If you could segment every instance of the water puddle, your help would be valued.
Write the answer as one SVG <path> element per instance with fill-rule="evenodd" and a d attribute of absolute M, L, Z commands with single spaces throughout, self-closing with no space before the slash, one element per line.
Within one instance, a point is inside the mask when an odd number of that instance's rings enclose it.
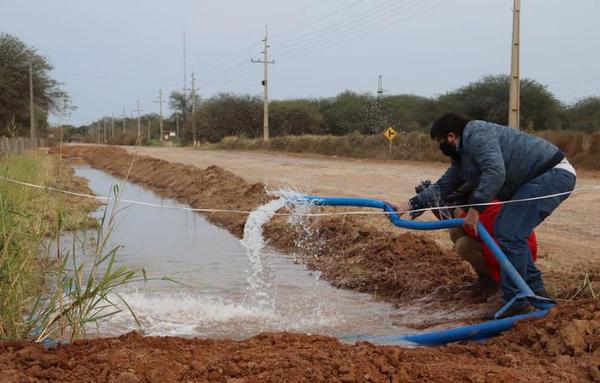
<path fill-rule="evenodd" d="M 294 263 L 292 258 L 274 251 L 264 244 L 261 233 L 261 225 L 269 219 L 268 215 L 284 205 L 280 199 L 260 208 L 258 214 L 251 215 L 247 223 L 244 238 L 240 241 L 228 232 L 211 224 L 197 213 L 181 210 L 134 206 L 126 207 L 119 215 L 109 246 L 122 245 L 118 263 L 143 267 L 150 277 L 169 276 L 186 286 L 164 281 L 151 281 L 135 285 L 121 292 L 138 316 L 146 333 L 150 335 L 163 335 L 244 338 L 266 331 L 279 331 L 286 330 L 346 337 L 353 334 L 388 335 L 406 334 L 413 331 L 391 325 L 390 317 L 397 311 L 390 305 L 374 301 L 370 295 L 336 289 L 318 278 L 318 274 Z M 123 181 L 106 173 L 84 166 L 76 166 L 75 173 L 88 179 L 91 189 L 98 195 L 107 195 L 112 186 Z M 135 184 L 125 183 L 121 198 L 173 206 L 188 207 L 173 200 L 165 199 Z M 97 331 L 101 335 L 117 335 L 137 328 L 129 315 L 121 313 L 104 320 Z"/>

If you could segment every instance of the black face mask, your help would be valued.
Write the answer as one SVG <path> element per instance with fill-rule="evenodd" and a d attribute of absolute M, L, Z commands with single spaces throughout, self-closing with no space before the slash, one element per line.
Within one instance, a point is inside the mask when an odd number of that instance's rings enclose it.
<path fill-rule="evenodd" d="M 441 143 L 440 142 L 439 147 L 440 151 L 446 156 L 450 157 L 454 160 L 456 161 L 460 161 L 460 155 L 457 149 L 447 141 L 445 141 Z"/>

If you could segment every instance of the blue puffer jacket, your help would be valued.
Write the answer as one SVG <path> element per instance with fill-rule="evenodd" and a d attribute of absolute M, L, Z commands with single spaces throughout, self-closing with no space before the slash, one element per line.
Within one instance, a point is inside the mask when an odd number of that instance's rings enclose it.
<path fill-rule="evenodd" d="M 564 154 L 556 146 L 541 138 L 504 126 L 484 121 L 472 120 L 465 127 L 459 145 L 460 161 L 453 161 L 451 165 L 438 181 L 411 200 L 413 206 L 418 205 L 425 207 L 434 206 L 466 182 L 475 188 L 470 203 L 489 203 L 492 199 L 509 200 L 520 186 L 555 166 L 564 158 Z M 475 207 L 481 211 L 486 207 Z"/>

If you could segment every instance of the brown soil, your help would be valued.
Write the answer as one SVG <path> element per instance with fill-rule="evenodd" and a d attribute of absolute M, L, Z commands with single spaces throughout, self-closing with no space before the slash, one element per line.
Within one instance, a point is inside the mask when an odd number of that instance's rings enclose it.
<path fill-rule="evenodd" d="M 513 330 L 485 344 L 472 343 L 434 348 L 405 348 L 389 346 L 378 346 L 365 342 L 349 345 L 330 337 L 287 333 L 265 333 L 243 341 L 188 339 L 169 337 L 144 337 L 134 332 L 115 338 L 85 340 L 47 350 L 37 343 L 0 343 L 0 382 L 45 381 L 76 382 L 227 382 L 232 383 L 249 382 L 518 382 L 575 382 L 600 380 L 600 305 L 595 300 L 577 303 L 563 304 L 544 319 L 524 321 Z"/>
<path fill-rule="evenodd" d="M 243 341 L 188 339 L 168 337 L 144 337 L 134 332 L 118 338 L 86 340 L 48 350 L 39 345 L 25 342 L 0 344 L 0 382 L 43 381 L 159 382 L 168 381 L 262 382 L 330 381 L 339 382 L 402 382 L 407 381 L 464 382 L 563 382 L 600 381 L 600 303 L 594 300 L 562 302 L 545 318 L 520 322 L 516 328 L 486 343 L 470 343 L 434 348 L 407 348 L 373 345 L 364 341 L 350 346 L 330 337 L 285 333 L 266 333 Z M 438 303 L 442 297 L 450 306 L 465 305 L 471 302 L 450 302 L 457 286 L 472 278 L 469 268 L 426 236 L 379 230 L 372 222 L 353 217 L 328 217 L 318 221 L 319 235 L 322 240 L 318 258 L 299 254 L 308 265 L 322 271 L 325 278 L 337 286 L 370 292 L 398 304 L 428 297 L 430 303 Z M 64 150 L 68 157 L 83 157 L 94 166 L 148 187 L 159 193 L 200 208 L 221 208 L 251 210 L 269 199 L 262 184 L 249 184 L 241 178 L 218 167 L 201 169 L 145 157 L 135 158 L 121 149 L 102 147 L 70 147 Z M 279 217 L 266 228 L 265 235 L 276 248 L 293 250 L 302 238 Z M 211 214 L 206 218 L 241 236 L 245 215 Z"/>

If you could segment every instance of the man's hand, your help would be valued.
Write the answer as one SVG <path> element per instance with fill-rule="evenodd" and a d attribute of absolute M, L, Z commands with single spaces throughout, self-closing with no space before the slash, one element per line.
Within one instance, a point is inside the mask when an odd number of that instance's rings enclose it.
<path fill-rule="evenodd" d="M 474 233 L 476 237 L 478 234 L 477 228 L 477 224 L 479 221 L 479 211 L 471 207 L 468 211 L 467 214 L 464 219 L 464 223 L 463 226 L 466 231 Z"/>

